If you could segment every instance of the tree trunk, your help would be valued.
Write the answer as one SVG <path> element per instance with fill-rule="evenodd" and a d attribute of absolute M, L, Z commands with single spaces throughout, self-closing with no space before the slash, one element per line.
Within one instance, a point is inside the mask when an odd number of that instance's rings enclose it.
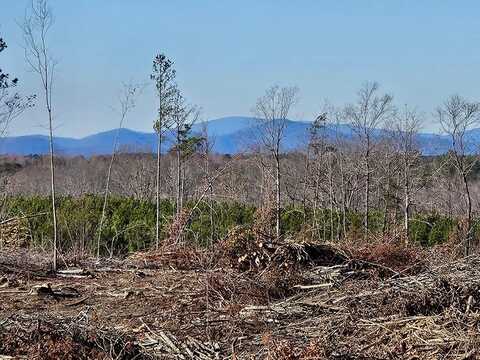
<path fill-rule="evenodd" d="M 384 195 L 384 213 L 382 230 L 382 234 L 385 235 L 388 231 L 391 224 L 390 223 L 390 218 L 389 220 L 391 206 L 390 202 L 391 198 L 392 176 L 391 171 L 391 164 L 389 161 L 387 169 L 387 183 L 386 192 Z M 380 193 L 380 183 L 378 187 Z"/>
<path fill-rule="evenodd" d="M 367 150 L 365 157 L 366 178 L 365 183 L 365 193 L 364 214 L 364 232 L 365 240 L 368 239 L 369 227 L 369 213 L 370 181 L 370 170 L 369 155 L 369 151 Z"/>
<path fill-rule="evenodd" d="M 177 185 L 176 204 L 176 211 L 177 217 L 179 217 L 182 209 L 181 208 L 182 204 L 181 203 L 182 182 L 181 171 L 181 159 L 180 144 L 180 140 L 178 136 L 177 137 L 177 149 L 176 153 L 177 157 L 176 156 L 177 164 L 177 168 L 176 181 Z"/>
<path fill-rule="evenodd" d="M 470 255 L 471 251 L 472 229 L 472 203 L 470 191 L 467 176 L 467 174 L 463 170 L 462 177 L 464 183 L 466 196 L 467 198 L 467 224 L 465 244 L 465 254 L 466 256 Z"/>
<path fill-rule="evenodd" d="M 343 161 L 341 158 L 339 163 L 340 165 L 341 185 L 342 206 L 342 226 L 343 236 L 345 239 L 346 235 L 346 216 L 347 210 L 346 212 L 347 206 L 347 192 L 345 179 L 345 175 L 343 165 Z"/>
<path fill-rule="evenodd" d="M 57 257 L 58 253 L 57 248 L 58 248 L 57 235 L 57 223 L 56 204 L 55 177 L 54 154 L 53 134 L 52 113 L 49 105 L 47 105 L 48 109 L 49 119 L 49 138 L 50 160 L 51 184 L 51 196 L 52 206 L 53 228 L 53 271 L 57 271 Z"/>
<path fill-rule="evenodd" d="M 158 250 L 159 246 L 160 232 L 160 181 L 161 157 L 161 145 L 162 139 L 161 137 L 162 121 L 160 118 L 158 128 L 157 155 L 156 190 L 156 249 Z"/>
<path fill-rule="evenodd" d="M 310 144 L 307 149 L 307 150 L 304 167 L 304 182 L 303 186 L 302 203 L 303 208 L 304 222 L 306 222 L 307 218 L 307 195 L 308 183 L 310 167 Z"/>
<path fill-rule="evenodd" d="M 106 183 L 104 198 L 101 217 L 98 231 L 97 248 L 97 260 L 100 256 L 100 248 L 101 236 L 103 228 L 103 224 L 105 217 L 107 202 L 108 201 L 109 187 L 111 175 L 111 172 L 113 164 L 114 158 L 114 154 L 112 154 L 111 160 L 108 167 Z"/>
<path fill-rule="evenodd" d="M 205 163 L 206 175 L 207 185 L 209 189 L 208 202 L 209 206 L 210 228 L 210 236 L 209 243 L 206 245 L 209 249 L 213 243 L 214 231 L 215 231 L 214 220 L 214 210 L 213 205 L 214 207 L 213 198 L 213 187 L 211 181 L 210 174 L 209 157 L 208 144 L 207 142 L 206 148 L 206 152 L 205 156 L 206 158 Z"/>
<path fill-rule="evenodd" d="M 332 156 L 330 153 L 329 166 L 329 200 L 330 220 L 330 241 L 334 242 L 333 241 L 334 237 L 334 223 L 333 212 L 334 210 L 333 205 L 334 201 L 333 182 L 333 162 L 331 158 Z"/>
<path fill-rule="evenodd" d="M 404 179 L 405 196 L 404 205 L 404 227 L 405 245 L 409 245 L 409 223 L 410 221 L 409 217 L 410 201 L 410 186 L 409 182 L 408 165 L 406 161 L 405 160 Z"/>
<path fill-rule="evenodd" d="M 275 154 L 276 168 L 276 179 L 275 183 L 276 193 L 276 235 L 277 241 L 280 237 L 280 194 L 281 196 L 280 189 L 280 160 L 278 150 L 277 150 Z"/>
<path fill-rule="evenodd" d="M 387 184 L 386 195 L 385 193 L 384 204 L 384 212 L 382 229 L 382 233 L 384 236 L 387 232 L 388 228 L 389 205 L 390 186 L 389 173 L 388 175 Z"/>
<path fill-rule="evenodd" d="M 104 219 L 105 221 L 106 208 L 108 200 L 110 182 L 113 165 L 115 158 L 118 141 L 120 131 L 122 124 L 121 122 L 119 128 L 116 133 L 113 146 L 113 152 L 109 164 L 107 172 L 107 176 L 105 190 L 104 198 L 101 217 L 98 231 L 97 248 L 97 260 L 100 256 L 100 246 L 101 238 L 103 227 Z"/>

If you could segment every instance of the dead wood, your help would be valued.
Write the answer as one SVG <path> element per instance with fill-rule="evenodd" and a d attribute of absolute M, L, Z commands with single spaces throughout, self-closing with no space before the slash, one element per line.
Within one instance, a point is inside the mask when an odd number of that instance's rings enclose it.
<path fill-rule="evenodd" d="M 51 358 L 68 358 L 67 354 L 85 354 L 83 358 L 192 359 L 232 359 L 252 359 L 474 359 L 479 356 L 480 320 L 480 257 L 476 256 L 450 262 L 426 261 L 420 271 L 403 273 L 398 267 L 393 268 L 370 260 L 355 260 L 345 252 L 329 245 L 318 245 L 273 242 L 266 246 L 254 246 L 267 252 L 269 260 L 245 269 L 238 266 L 238 254 L 217 250 L 207 251 L 170 248 L 164 253 L 140 253 L 123 260 L 87 261 L 64 273 L 75 277 L 61 277 L 50 273 L 47 280 L 18 272 L 0 273 L 0 351 L 1 355 L 39 358 L 39 351 L 51 354 Z M 24 265 L 32 271 L 48 268 L 48 263 L 20 254 L 32 262 Z M 20 270 L 23 262 L 11 253 L 2 260 Z M 219 257 L 213 265 L 205 260 L 213 256 Z"/>

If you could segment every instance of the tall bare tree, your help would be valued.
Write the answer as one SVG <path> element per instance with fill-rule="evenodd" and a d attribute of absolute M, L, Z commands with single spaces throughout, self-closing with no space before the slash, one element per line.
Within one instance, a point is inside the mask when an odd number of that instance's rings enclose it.
<path fill-rule="evenodd" d="M 50 179 L 52 210 L 53 224 L 53 270 L 57 271 L 57 252 L 58 248 L 57 235 L 57 221 L 55 191 L 55 176 L 54 153 L 53 128 L 53 109 L 52 94 L 56 62 L 52 57 L 48 44 L 48 38 L 49 32 L 54 22 L 52 11 L 48 4 L 47 0 L 33 0 L 27 9 L 24 21 L 21 25 L 23 32 L 25 55 L 25 59 L 33 71 L 39 75 L 44 95 L 45 104 L 48 115 L 49 133 L 50 171 Z"/>
<path fill-rule="evenodd" d="M 172 102 L 172 111 L 170 115 L 171 121 L 171 126 L 174 133 L 174 145 L 172 150 L 175 152 L 176 158 L 176 213 L 178 218 L 182 212 L 184 195 L 184 162 L 196 149 L 196 148 L 200 143 L 200 138 L 191 135 L 192 126 L 198 119 L 199 115 L 199 111 L 197 107 L 189 105 L 181 94 L 179 90 L 177 90 Z"/>
<path fill-rule="evenodd" d="M 379 95 L 379 84 L 375 82 L 366 82 L 359 91 L 357 97 L 357 102 L 354 104 L 347 105 L 345 112 L 346 117 L 357 136 L 363 153 L 363 167 L 365 180 L 364 199 L 364 227 L 365 237 L 368 237 L 370 206 L 371 174 L 371 169 L 372 153 L 375 147 L 376 143 L 375 133 L 383 126 L 384 122 L 392 116 L 394 112 L 393 101 L 393 96 L 387 94 Z"/>
<path fill-rule="evenodd" d="M 203 157 L 203 171 L 205 180 L 205 184 L 208 189 L 207 201 L 209 209 L 210 227 L 210 236 L 207 242 L 207 246 L 210 247 L 213 243 L 214 236 L 215 230 L 214 207 L 213 197 L 214 195 L 214 190 L 212 181 L 211 176 L 211 164 L 210 166 L 211 156 L 215 142 L 215 137 L 210 134 L 208 128 L 208 122 L 203 122 L 201 128 L 201 135 L 202 139 L 201 148 L 201 153 Z"/>
<path fill-rule="evenodd" d="M 280 239 L 281 193 L 281 160 L 282 142 L 284 138 L 287 125 L 288 117 L 293 106 L 297 103 L 299 89 L 296 87 L 280 87 L 275 85 L 266 90 L 265 94 L 257 100 L 254 112 L 261 122 L 261 139 L 267 151 L 271 153 L 275 166 L 275 203 L 276 209 L 275 213 L 276 217 L 276 238 Z"/>
<path fill-rule="evenodd" d="M 307 210 L 307 190 L 309 187 L 313 187 L 313 201 L 311 205 L 313 212 L 313 224 L 314 231 L 317 231 L 317 206 L 318 198 L 319 178 L 321 171 L 319 167 L 321 162 L 318 158 L 323 156 L 326 147 L 325 130 L 328 118 L 327 116 L 327 112 L 321 112 L 312 123 L 309 129 L 309 135 L 305 158 L 305 168 L 304 181 L 303 198 L 302 200 L 303 204 L 304 218 L 306 218 Z"/>
<path fill-rule="evenodd" d="M 120 116 L 119 125 L 116 131 L 112 147 L 112 155 L 111 155 L 107 170 L 105 188 L 102 210 L 101 216 L 98 229 L 97 248 L 97 258 L 100 258 L 101 237 L 102 233 L 108 199 L 110 191 L 110 186 L 112 170 L 115 159 L 117 153 L 120 133 L 124 125 L 125 120 L 128 114 L 135 106 L 135 98 L 137 91 L 137 86 L 130 84 L 124 84 L 123 86 L 122 93 L 119 100 L 120 106 L 119 112 Z"/>
<path fill-rule="evenodd" d="M 168 121 L 170 113 L 172 109 L 172 101 L 176 93 L 176 87 L 175 82 L 176 73 L 173 67 L 173 62 L 163 54 L 159 54 L 155 56 L 153 63 L 153 70 L 150 78 L 154 81 L 157 93 L 158 101 L 158 117 L 154 124 L 154 129 L 157 134 L 157 162 L 156 167 L 157 169 L 156 176 L 156 247 L 158 250 L 160 235 L 160 199 L 161 179 L 160 174 L 161 170 L 162 140 L 164 133 L 169 127 Z"/>
<path fill-rule="evenodd" d="M 465 246 L 465 254 L 469 256 L 471 249 L 471 245 L 473 235 L 472 220 L 472 198 L 469 180 L 469 175 L 478 160 L 476 156 L 468 156 L 477 152 L 476 145 L 469 141 L 467 132 L 480 123 L 480 104 L 475 102 L 470 102 L 458 95 L 453 95 L 446 100 L 443 105 L 437 108 L 436 112 L 436 116 L 443 130 L 451 138 L 451 150 L 449 154 L 454 165 L 461 179 L 464 189 L 464 194 L 466 201 L 466 214 L 467 218 Z"/>
<path fill-rule="evenodd" d="M 410 224 L 411 208 L 413 200 L 412 197 L 415 191 L 417 180 L 416 173 L 418 169 L 421 158 L 421 153 L 417 138 L 423 122 L 423 118 L 415 108 L 409 108 L 406 104 L 404 109 L 395 116 L 394 121 L 390 127 L 392 132 L 395 149 L 400 158 L 400 174 L 403 184 L 403 222 L 404 238 L 405 244 L 409 244 L 410 230 Z"/>

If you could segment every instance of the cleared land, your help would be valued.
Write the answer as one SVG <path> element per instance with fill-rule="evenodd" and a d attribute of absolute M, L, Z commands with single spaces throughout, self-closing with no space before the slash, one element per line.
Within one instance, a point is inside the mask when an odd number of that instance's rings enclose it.
<path fill-rule="evenodd" d="M 348 252 L 325 245 L 291 244 L 286 245 L 258 244 L 255 250 L 224 245 L 221 251 L 210 252 L 184 248 L 165 249 L 159 252 L 139 253 L 123 260 L 83 261 L 65 260 L 71 267 L 56 274 L 48 273 L 47 255 L 18 250 L 3 251 L 0 257 L 0 356 L 33 359 L 82 358 L 145 359 L 244 359 L 257 358 L 280 359 L 476 359 L 479 355 L 480 258 L 475 256 L 460 260 L 448 260 L 440 249 L 429 253 L 390 245 L 380 245 Z M 376 263 L 367 258 L 373 256 L 380 260 Z"/>

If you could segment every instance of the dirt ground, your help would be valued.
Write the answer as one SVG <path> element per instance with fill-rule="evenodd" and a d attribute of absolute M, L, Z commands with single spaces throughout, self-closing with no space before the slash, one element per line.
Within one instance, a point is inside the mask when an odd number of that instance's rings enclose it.
<path fill-rule="evenodd" d="M 460 260 L 445 260 L 444 256 L 413 256 L 408 252 L 395 250 L 380 263 L 364 258 L 340 252 L 335 256 L 324 256 L 329 249 L 299 246 L 276 249 L 275 254 L 260 266 L 252 266 L 258 259 L 254 258 L 248 269 L 239 265 L 246 256 L 240 254 L 236 261 L 219 261 L 222 255 L 185 249 L 158 253 L 137 254 L 124 260 L 67 260 L 63 270 L 56 274 L 49 272 L 48 254 L 33 253 L 26 250 L 2 251 L 0 257 L 0 358 L 47 359 L 359 359 L 480 359 L 480 258 L 474 256 Z"/>

